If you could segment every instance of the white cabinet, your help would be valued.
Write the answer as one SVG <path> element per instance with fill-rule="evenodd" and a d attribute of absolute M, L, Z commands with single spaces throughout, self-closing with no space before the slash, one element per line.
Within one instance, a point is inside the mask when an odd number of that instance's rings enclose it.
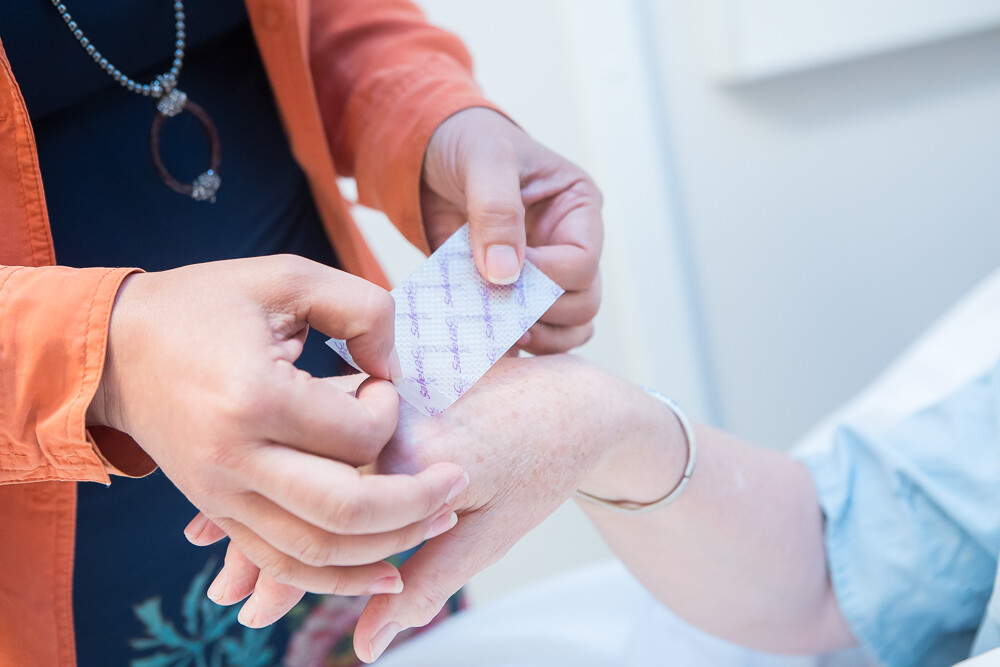
<path fill-rule="evenodd" d="M 991 0 L 699 0 L 701 25 L 715 74 L 724 80 L 734 82 L 750 81 L 917 44 L 943 39 L 1000 25 L 1000 1 Z"/>

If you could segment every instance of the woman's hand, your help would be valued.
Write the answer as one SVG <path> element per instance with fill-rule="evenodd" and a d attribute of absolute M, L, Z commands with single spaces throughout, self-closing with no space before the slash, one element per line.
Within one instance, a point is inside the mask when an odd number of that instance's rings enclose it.
<path fill-rule="evenodd" d="M 400 594 L 373 596 L 354 634 L 357 655 L 372 661 L 401 629 L 427 624 L 451 595 L 477 573 L 503 556 L 513 544 L 566 500 L 576 488 L 644 501 L 662 496 L 666 477 L 680 474 L 684 457 L 651 455 L 638 467 L 630 456 L 657 439 L 655 434 L 669 426 L 672 415 L 664 406 L 630 384 L 570 356 L 551 356 L 528 359 L 505 358 L 492 368 L 465 396 L 442 414 L 430 419 L 404 403 L 397 431 L 376 464 L 380 473 L 414 473 L 451 460 L 470 472 L 469 487 L 449 503 L 459 516 L 457 525 L 439 537 L 431 538 L 401 569 L 405 586 Z M 225 568 L 229 581 L 236 582 L 224 603 L 232 603 L 252 593 L 256 606 L 267 611 L 257 617 L 260 624 L 276 621 L 296 603 L 304 591 L 258 581 L 256 569 L 231 546 Z M 640 470 L 638 475 L 622 476 L 619 469 Z M 213 529 L 215 539 L 223 536 L 221 530 Z"/>
<path fill-rule="evenodd" d="M 366 662 L 376 659 L 400 630 L 429 622 L 451 594 L 476 573 L 502 556 L 515 542 L 579 488 L 601 497 L 647 503 L 665 496 L 681 479 L 687 458 L 684 432 L 670 409 L 635 386 L 570 357 L 551 356 L 532 359 L 504 359 L 445 413 L 430 419 L 404 407 L 397 432 L 377 462 L 381 471 L 415 472 L 443 460 L 465 465 L 471 476 L 470 486 L 450 503 L 460 516 L 455 528 L 427 542 L 399 569 L 405 585 L 401 593 L 372 596 L 358 623 L 354 637 L 355 651 Z M 698 465 L 683 493 L 668 507 L 648 513 L 623 514 L 584 501 L 580 503 L 609 545 L 647 589 L 685 620 L 719 637 L 762 651 L 801 654 L 841 649 L 855 643 L 832 590 L 824 553 L 823 517 L 810 474 L 802 464 L 777 451 L 755 447 L 714 429 L 697 425 Z M 280 601 L 280 595 L 258 584 L 253 596 Z"/>
<path fill-rule="evenodd" d="M 592 322 L 600 303 L 600 283 L 598 266 L 603 240 L 600 192 L 584 171 L 538 143 L 503 116 L 489 109 L 473 108 L 456 113 L 439 126 L 428 145 L 424 162 L 422 189 L 422 212 L 431 248 L 436 248 L 468 220 L 472 247 L 479 273 L 495 284 L 510 284 L 517 279 L 526 257 L 567 291 L 520 341 L 521 348 L 536 354 L 562 353 L 587 341 L 592 334 Z"/>
<path fill-rule="evenodd" d="M 453 464 L 436 465 L 415 476 L 360 475 L 354 466 L 374 460 L 395 429 L 399 402 L 390 382 L 370 380 L 355 394 L 294 368 L 309 326 L 346 340 L 356 361 L 374 375 L 388 378 L 392 365 L 394 303 L 386 291 L 348 274 L 290 255 L 204 264 L 130 277 L 123 286 L 113 311 L 105 367 L 98 393 L 88 412 L 88 425 L 106 425 L 130 434 L 178 487 L 271 581 L 321 592 L 352 594 L 400 588 L 397 571 L 379 560 L 425 538 L 434 519 L 442 513 L 451 489 L 465 485 L 461 469 Z M 188 530 L 195 540 L 207 521 Z"/>
<path fill-rule="evenodd" d="M 445 459 L 466 466 L 472 478 L 469 487 L 452 502 L 460 518 L 454 529 L 427 542 L 400 570 L 405 586 L 401 594 L 372 596 L 358 623 L 354 637 L 355 652 L 368 662 L 377 658 L 400 630 L 428 623 L 453 592 L 496 559 L 579 488 L 603 498 L 648 503 L 665 496 L 681 479 L 687 458 L 684 432 L 671 410 L 636 386 L 568 356 L 502 360 L 461 400 L 435 419 L 404 411 L 396 433 L 379 458 L 380 470 L 411 472 Z M 619 513 L 585 501 L 579 502 L 611 548 L 648 589 L 682 618 L 723 638 L 763 651 L 805 653 L 848 647 L 854 641 L 832 591 L 823 548 L 823 521 L 810 475 L 802 464 L 779 452 L 757 448 L 708 427 L 696 426 L 699 456 L 692 480 L 672 505 L 649 513 Z"/>
<path fill-rule="evenodd" d="M 460 515 L 456 526 L 443 535 L 429 540 L 402 568 L 405 585 L 401 594 L 373 597 L 355 633 L 357 655 L 370 661 L 400 629 L 429 623 L 449 597 L 479 571 L 500 558 L 521 537 L 564 502 L 583 479 L 611 459 L 603 439 L 616 429 L 617 419 L 627 419 L 631 413 L 616 400 L 604 401 L 603 396 L 626 384 L 571 357 L 549 356 L 532 359 L 503 358 L 466 395 L 442 414 L 430 419 L 407 404 L 402 405 L 399 427 L 377 462 L 377 472 L 413 474 L 451 460 L 469 471 L 469 487 L 448 504 Z M 269 614 L 259 616 L 261 624 L 275 621 L 295 604 L 304 591 L 254 584 L 256 570 L 231 547 L 226 564 L 229 581 L 239 582 L 227 604 L 251 594 Z M 221 539 L 222 531 L 212 527 L 206 534 Z M 385 638 L 380 650 L 373 652 L 370 645 Z M 395 624 L 388 633 L 379 631 L 388 624 Z M 580 420 L 583 409 L 593 420 Z"/>
<path fill-rule="evenodd" d="M 451 408 L 435 418 L 427 418 L 404 405 L 398 430 L 378 460 L 381 471 L 414 472 L 440 461 L 454 461 L 469 471 L 470 485 L 452 504 L 459 516 L 457 527 L 429 541 L 401 567 L 405 588 L 399 595 L 376 595 L 370 600 L 355 630 L 355 650 L 361 659 L 374 660 L 401 629 L 425 625 L 435 616 L 446 600 L 475 574 L 498 560 L 521 538 L 581 487 L 613 494 L 622 493 L 609 478 L 622 461 L 624 451 L 656 440 L 655 433 L 673 418 L 667 409 L 628 383 L 572 357 L 553 356 L 531 359 L 504 359 Z M 661 496 L 677 457 L 648 458 L 641 466 L 648 470 L 649 485 L 641 480 L 625 492 L 641 502 Z"/>

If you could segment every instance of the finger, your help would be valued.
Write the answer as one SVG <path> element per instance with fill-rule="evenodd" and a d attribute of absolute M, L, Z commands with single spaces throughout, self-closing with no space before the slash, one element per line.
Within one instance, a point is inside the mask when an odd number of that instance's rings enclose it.
<path fill-rule="evenodd" d="M 546 245 L 528 248 L 526 257 L 544 273 L 568 292 L 583 291 L 589 288 L 597 277 L 600 255 L 600 248 L 594 249 L 572 245 Z"/>
<path fill-rule="evenodd" d="M 276 582 L 315 593 L 341 595 L 359 595 L 371 593 L 397 592 L 402 589 L 402 582 L 396 569 L 385 561 L 360 566 L 344 567 L 335 566 L 313 567 L 306 565 L 277 550 L 241 523 L 228 519 L 218 521 L 245 557 L 259 569 L 261 574 Z"/>
<path fill-rule="evenodd" d="M 470 229 L 470 240 L 477 268 L 483 277 L 495 284 L 513 284 L 519 276 L 525 255 L 526 236 L 525 229 L 525 211 L 520 189 L 520 176 L 517 156 L 511 144 L 500 142 L 486 143 L 470 153 L 464 166 L 465 195 Z"/>
<path fill-rule="evenodd" d="M 454 526 L 458 519 L 447 504 L 430 517 L 400 529 L 382 533 L 355 535 L 343 535 L 332 533 L 302 521 L 265 498 L 253 495 L 244 500 L 244 516 L 254 516 L 253 528 L 256 535 L 281 552 L 306 565 L 321 567 L 330 565 L 347 566 L 369 564 L 408 550 L 444 532 Z"/>
<path fill-rule="evenodd" d="M 372 380 L 364 384 L 354 396 L 327 380 L 315 378 L 303 371 L 293 368 L 290 382 L 277 385 L 272 389 L 278 396 L 272 403 L 276 406 L 265 427 L 265 434 L 269 439 L 309 452 L 355 465 L 363 465 L 373 461 L 395 431 L 399 412 L 399 397 L 392 384 L 383 380 Z"/>
<path fill-rule="evenodd" d="M 279 256 L 271 259 L 275 266 L 270 279 L 264 283 L 262 301 L 280 313 L 291 311 L 301 320 L 329 336 L 346 340 L 352 357 L 361 369 L 370 374 L 385 379 L 390 379 L 390 354 L 393 350 L 395 304 L 390 294 L 380 287 L 361 278 L 318 263 L 291 256 Z"/>
<path fill-rule="evenodd" d="M 594 328 L 592 323 L 574 327 L 560 327 L 538 322 L 523 336 L 519 344 L 524 350 L 532 354 L 539 355 L 556 354 L 564 352 L 584 344 L 592 337 Z"/>
<path fill-rule="evenodd" d="M 250 561 L 234 543 L 230 542 L 227 549 L 224 566 L 207 590 L 207 596 L 217 604 L 226 606 L 234 604 L 244 599 L 252 593 L 257 582 L 260 572 L 259 568 Z"/>
<path fill-rule="evenodd" d="M 261 628 L 271 624 L 283 617 L 301 600 L 306 591 L 295 587 L 279 583 L 262 573 L 257 582 L 252 594 L 240 611 L 238 619 L 242 625 L 252 628 Z"/>
<path fill-rule="evenodd" d="M 451 463 L 438 463 L 414 475 L 362 475 L 354 468 L 332 460 L 296 451 L 277 445 L 265 445 L 256 450 L 247 464 L 246 482 L 251 489 L 275 502 L 289 512 L 305 521 L 328 531 L 343 534 L 369 534 L 395 530 L 432 516 L 468 484 L 468 478 L 460 467 Z"/>
<path fill-rule="evenodd" d="M 200 511 L 187 526 L 184 530 L 185 537 L 196 546 L 207 546 L 213 544 L 226 537 L 225 533 L 215 524 L 202 513 Z"/>
<path fill-rule="evenodd" d="M 599 274 L 588 289 L 576 292 L 568 292 L 562 295 L 548 311 L 541 316 L 540 321 L 550 325 L 559 326 L 576 326 L 583 325 L 593 320 L 597 313 L 601 302 L 601 285 Z"/>
<path fill-rule="evenodd" d="M 428 542 L 400 568 L 406 584 L 402 592 L 394 595 L 376 595 L 371 598 L 358 621 L 354 637 L 355 652 L 363 661 L 372 662 L 382 654 L 395 635 L 403 629 L 424 626 L 433 620 L 450 597 L 475 574 L 494 562 L 502 555 L 502 551 L 495 549 L 483 549 L 482 541 L 468 538 L 476 533 L 475 524 L 480 521 L 480 516 L 467 515 L 462 518 L 463 526 L 460 532 L 450 532 Z"/>

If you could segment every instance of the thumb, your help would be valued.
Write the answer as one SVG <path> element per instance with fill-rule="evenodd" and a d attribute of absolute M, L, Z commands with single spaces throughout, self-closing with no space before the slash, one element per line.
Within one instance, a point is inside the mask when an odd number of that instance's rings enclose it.
<path fill-rule="evenodd" d="M 470 227 L 471 244 L 477 268 L 482 276 L 494 284 L 512 284 L 518 279 L 524 259 L 526 242 L 524 205 L 521 198 L 519 167 L 514 149 L 508 143 L 471 153 L 465 166 L 465 196 Z"/>
<path fill-rule="evenodd" d="M 354 637 L 355 653 L 366 662 L 372 662 L 380 656 L 398 633 L 408 628 L 425 626 L 435 618 L 451 596 L 475 574 L 497 559 L 489 553 L 483 553 L 480 541 L 471 539 L 469 534 L 454 536 L 453 530 L 427 542 L 399 568 L 404 582 L 402 593 L 374 595 L 367 604 L 356 626 Z M 474 521 L 475 517 L 466 514 L 466 519 Z"/>

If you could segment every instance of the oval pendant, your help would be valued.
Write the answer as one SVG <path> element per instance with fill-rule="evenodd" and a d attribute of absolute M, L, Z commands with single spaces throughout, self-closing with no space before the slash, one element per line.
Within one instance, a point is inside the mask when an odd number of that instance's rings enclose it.
<path fill-rule="evenodd" d="M 221 178 L 218 172 L 221 161 L 221 146 L 217 129 L 210 117 L 204 109 L 188 99 L 185 93 L 174 88 L 161 98 L 157 105 L 157 112 L 151 128 L 151 153 L 154 166 L 163 181 L 173 190 L 199 201 L 210 201 L 214 203 L 216 199 L 216 193 L 221 185 Z M 181 183 L 173 177 L 162 162 L 159 149 L 159 136 L 165 119 L 177 115 L 183 111 L 189 111 L 200 121 L 210 146 L 211 158 L 210 167 L 190 184 Z"/>

